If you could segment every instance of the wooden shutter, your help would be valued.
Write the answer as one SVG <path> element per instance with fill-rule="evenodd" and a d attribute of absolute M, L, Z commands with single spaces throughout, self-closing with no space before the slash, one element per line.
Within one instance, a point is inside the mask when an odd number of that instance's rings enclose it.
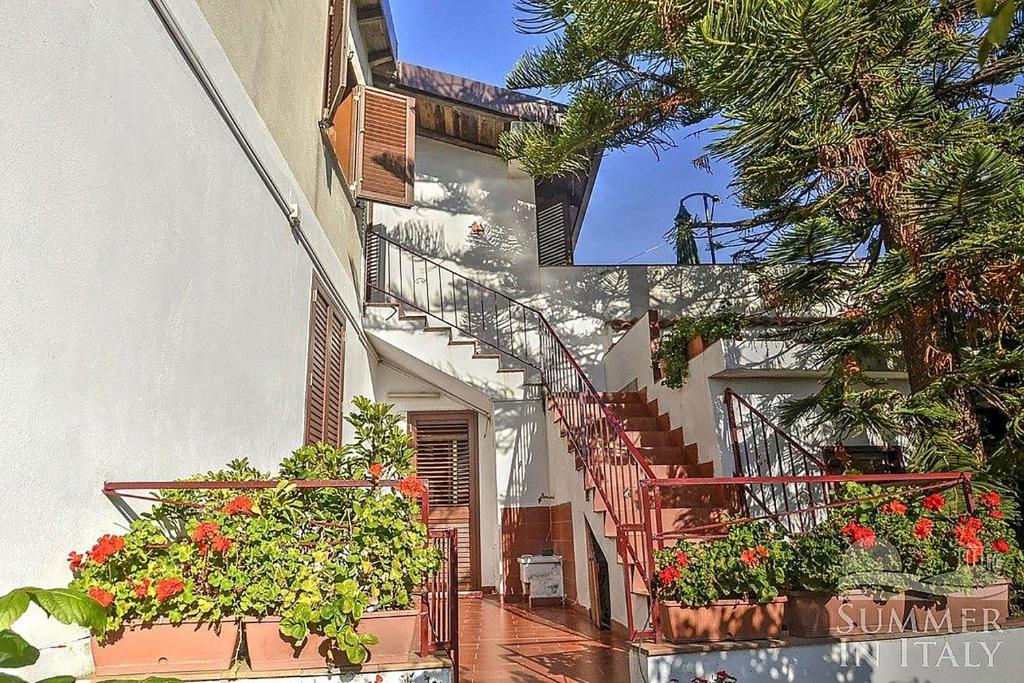
<path fill-rule="evenodd" d="M 356 93 L 359 112 L 355 153 L 356 197 L 386 204 L 409 207 L 413 204 L 415 128 L 415 100 L 411 97 L 367 86 L 359 86 Z"/>
<path fill-rule="evenodd" d="M 572 176 L 535 179 L 535 196 L 539 266 L 558 266 L 573 265 L 573 251 L 581 229 L 583 220 L 601 159 L 600 155 L 593 155 L 589 170 L 578 177 Z"/>
<path fill-rule="evenodd" d="M 429 483 L 430 506 L 468 506 L 470 502 L 470 474 L 471 470 L 470 437 L 468 420 L 464 417 L 454 417 L 450 419 L 439 417 L 430 419 L 420 418 L 414 425 L 417 474 Z"/>
<path fill-rule="evenodd" d="M 325 74 L 323 101 L 323 119 L 330 120 L 338 103 L 346 85 L 348 56 L 347 51 L 348 28 L 347 19 L 348 0 L 329 0 L 329 11 L 326 41 Z"/>
<path fill-rule="evenodd" d="M 553 266 L 572 265 L 572 225 L 570 215 L 570 182 L 564 178 L 536 179 L 535 184 L 535 196 L 539 266 Z"/>
<path fill-rule="evenodd" d="M 479 510 L 476 502 L 477 466 L 475 414 L 471 412 L 410 413 L 409 418 L 416 450 L 415 463 L 418 476 L 426 480 L 429 486 L 430 524 L 432 528 L 453 528 L 457 530 L 459 547 L 459 581 L 462 588 L 479 588 Z"/>
<path fill-rule="evenodd" d="M 324 442 L 337 447 L 341 445 L 343 405 L 344 353 L 345 320 L 339 309 L 333 302 L 316 277 L 314 277 L 311 303 L 306 416 L 305 443 Z"/>

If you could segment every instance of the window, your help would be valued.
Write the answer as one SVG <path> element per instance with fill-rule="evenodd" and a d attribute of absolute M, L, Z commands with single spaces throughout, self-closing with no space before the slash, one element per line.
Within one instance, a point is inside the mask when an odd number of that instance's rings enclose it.
<path fill-rule="evenodd" d="M 305 440 L 307 444 L 322 442 L 338 447 L 341 443 L 343 412 L 344 348 L 345 321 L 340 309 L 333 301 L 318 279 L 314 276 L 312 289 L 308 359 Z"/>
<path fill-rule="evenodd" d="M 339 165 L 352 186 L 356 197 L 382 203 L 408 207 L 413 205 L 415 126 L 415 100 L 411 97 L 359 84 L 348 91 L 336 109 L 328 135 Z"/>
<path fill-rule="evenodd" d="M 411 97 L 357 83 L 358 79 L 348 55 L 347 0 L 331 0 L 326 43 L 323 125 L 340 169 L 356 198 L 406 207 L 413 205 L 415 121 L 415 100 Z"/>

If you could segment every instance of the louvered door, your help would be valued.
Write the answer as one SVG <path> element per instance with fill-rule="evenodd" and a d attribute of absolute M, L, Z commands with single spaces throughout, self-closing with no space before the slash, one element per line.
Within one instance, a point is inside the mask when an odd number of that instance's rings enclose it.
<path fill-rule="evenodd" d="M 476 416 L 473 412 L 446 412 L 411 412 L 408 417 L 417 453 L 415 459 L 417 474 L 429 483 L 430 526 L 438 529 L 453 528 L 458 531 L 460 588 L 464 590 L 478 590 L 480 586 L 479 555 L 479 522 L 477 496 L 477 449 Z"/>
<path fill-rule="evenodd" d="M 343 413 L 344 346 L 345 322 L 340 310 L 314 275 L 311 303 L 307 382 L 305 442 L 309 444 L 323 442 L 337 447 L 341 445 Z"/>

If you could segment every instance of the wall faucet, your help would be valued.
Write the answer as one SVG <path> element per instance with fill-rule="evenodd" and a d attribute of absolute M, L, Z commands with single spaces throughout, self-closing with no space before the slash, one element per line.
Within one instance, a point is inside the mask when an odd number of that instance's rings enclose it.
<path fill-rule="evenodd" d="M 538 500 L 538 504 L 540 504 L 545 500 L 554 500 L 554 496 L 543 493 L 539 496 Z"/>

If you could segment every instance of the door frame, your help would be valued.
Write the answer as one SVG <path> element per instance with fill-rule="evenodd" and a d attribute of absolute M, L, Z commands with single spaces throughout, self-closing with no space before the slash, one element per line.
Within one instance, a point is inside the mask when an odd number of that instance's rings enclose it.
<path fill-rule="evenodd" d="M 459 555 L 468 551 L 470 562 L 470 585 L 468 589 L 472 591 L 480 591 L 482 585 L 480 535 L 480 507 L 478 413 L 472 410 L 417 410 L 406 412 L 406 418 L 409 432 L 415 445 L 415 421 L 421 418 L 465 418 L 469 428 L 469 461 L 470 478 L 469 527 L 470 549 L 459 548 Z M 431 506 L 431 511 L 437 510 Z"/>

